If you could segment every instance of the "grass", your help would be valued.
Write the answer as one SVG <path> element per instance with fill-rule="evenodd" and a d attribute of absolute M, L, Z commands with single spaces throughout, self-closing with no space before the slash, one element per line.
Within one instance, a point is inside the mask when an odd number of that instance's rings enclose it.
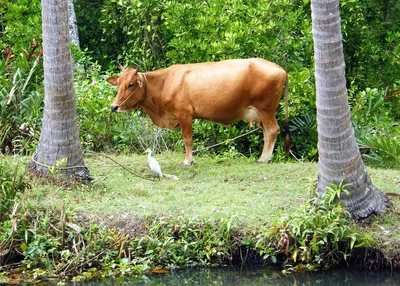
<path fill-rule="evenodd" d="M 240 254 L 243 246 L 260 255 L 269 263 L 274 264 L 286 260 L 307 268 L 324 267 L 343 262 L 342 257 L 348 256 L 351 243 L 369 246 L 350 253 L 353 265 L 365 264 L 369 268 L 387 266 L 387 260 L 395 267 L 399 266 L 400 248 L 400 225 L 398 218 L 399 196 L 392 199 L 395 210 L 371 219 L 368 225 L 349 222 L 339 206 L 324 205 L 325 209 L 305 204 L 309 199 L 317 169 L 317 163 L 284 163 L 256 164 L 254 159 L 249 159 L 232 152 L 216 157 L 196 156 L 197 164 L 189 167 L 182 167 L 181 162 L 183 155 L 178 153 L 164 153 L 155 155 L 165 173 L 176 175 L 180 180 L 152 180 L 150 171 L 141 171 L 148 166 L 146 155 L 108 155 L 96 153 L 87 154 L 86 161 L 94 180 L 90 185 L 61 182 L 53 178 L 25 177 L 30 186 L 18 198 L 18 212 L 5 222 L 3 236 L 7 246 L 16 241 L 12 254 L 24 250 L 25 257 L 21 264 L 49 269 L 41 273 L 42 277 L 55 276 L 68 270 L 70 274 L 82 277 L 109 273 L 138 273 L 152 269 L 167 269 L 195 264 L 210 265 L 231 261 Z M 383 170 L 370 168 L 369 172 L 376 186 L 387 193 L 400 193 L 400 170 Z M 0 157 L 0 162 L 4 161 L 11 166 L 24 165 L 31 160 L 27 157 Z M 371 237 L 376 242 L 373 246 L 384 254 L 369 248 Z M 88 264 L 84 261 L 96 259 L 101 264 Z M 13 220 L 20 226 L 13 231 Z M 94 219 L 95 224 L 88 224 L 88 218 Z M 98 227 L 99 223 L 112 228 Z"/>
<path fill-rule="evenodd" d="M 94 154 L 86 157 L 86 163 L 96 181 L 90 186 L 73 185 L 67 186 L 50 183 L 42 179 L 35 179 L 30 182 L 31 188 L 24 193 L 23 199 L 32 206 L 39 205 L 59 209 L 63 203 L 71 212 L 93 217 L 110 225 L 126 229 L 126 227 L 137 229 L 139 224 L 165 217 L 177 217 L 198 218 L 208 220 L 231 219 L 233 226 L 246 231 L 257 231 L 272 225 L 289 214 L 310 197 L 309 191 L 313 181 L 316 177 L 317 163 L 282 163 L 256 164 L 254 160 L 235 154 L 231 154 L 210 158 L 204 156 L 195 158 L 197 163 L 187 168 L 181 166 L 182 154 L 174 153 L 154 154 L 154 156 L 159 162 L 164 173 L 176 175 L 181 180 L 164 180 L 142 179 L 133 174 L 139 174 L 143 176 L 150 175 L 150 171 L 140 171 L 147 166 L 147 156 L 133 154 L 110 157 L 131 171 L 127 171 L 102 154 Z M 374 184 L 384 192 L 400 192 L 400 170 L 368 169 Z M 384 217 L 377 219 L 384 227 L 400 229 L 400 224 Z M 393 198 L 395 208 L 398 204 L 398 198 Z M 21 158 L 26 163 L 30 158 Z M 17 161 L 9 157 L 5 160 Z"/>
<path fill-rule="evenodd" d="M 234 225 L 252 230 L 259 229 L 265 225 L 272 225 L 273 221 L 288 213 L 295 208 L 297 204 L 307 199 L 311 178 L 315 177 L 316 167 L 313 163 L 257 164 L 252 160 L 242 157 L 218 157 L 214 158 L 196 157 L 197 163 L 188 168 L 182 167 L 180 161 L 184 156 L 174 153 L 168 153 L 164 155 L 155 155 L 159 162 L 164 173 L 171 174 L 178 176 L 180 180 L 146 180 L 139 178 L 117 165 L 107 158 L 99 154 L 87 158 L 86 163 L 95 179 L 94 185 L 90 187 L 68 188 L 47 183 L 42 180 L 36 180 L 31 182 L 32 189 L 24 195 L 29 200 L 31 204 L 36 202 L 45 205 L 58 207 L 63 203 L 75 212 L 112 220 L 119 220 L 123 217 L 147 221 L 159 217 L 173 217 L 182 216 L 191 218 L 195 217 L 211 220 L 217 220 L 223 218 L 232 218 Z M 112 158 L 131 170 L 134 174 L 150 175 L 149 171 L 140 174 L 140 169 L 147 167 L 147 159 L 145 155 L 112 156 Z"/>

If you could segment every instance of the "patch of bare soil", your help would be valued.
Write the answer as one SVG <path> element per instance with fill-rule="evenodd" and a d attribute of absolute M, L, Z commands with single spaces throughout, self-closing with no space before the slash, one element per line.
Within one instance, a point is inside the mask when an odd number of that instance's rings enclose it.
<path fill-rule="evenodd" d="M 130 237 L 140 236 L 146 233 L 146 226 L 144 222 L 140 219 L 134 216 L 123 214 L 114 215 L 106 217 L 95 217 L 84 213 L 80 213 L 77 215 L 77 219 L 82 222 L 88 222 L 93 221 L 100 225 L 113 229 L 115 229 L 122 233 L 131 235 Z"/>

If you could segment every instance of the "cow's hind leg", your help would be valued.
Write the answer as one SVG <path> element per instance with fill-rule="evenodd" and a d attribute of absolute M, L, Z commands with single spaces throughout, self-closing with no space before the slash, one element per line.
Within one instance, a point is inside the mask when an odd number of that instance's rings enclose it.
<path fill-rule="evenodd" d="M 192 117 L 184 114 L 180 114 L 182 115 L 177 115 L 177 118 L 182 131 L 183 138 L 186 150 L 185 159 L 183 163 L 185 165 L 189 165 L 193 163 L 192 154 Z"/>
<path fill-rule="evenodd" d="M 260 158 L 257 162 L 263 163 L 267 163 L 271 160 L 274 147 L 279 129 L 279 125 L 278 125 L 274 114 L 266 113 L 260 113 L 260 115 L 262 123 L 263 134 L 264 140 L 264 145 L 262 153 Z"/>

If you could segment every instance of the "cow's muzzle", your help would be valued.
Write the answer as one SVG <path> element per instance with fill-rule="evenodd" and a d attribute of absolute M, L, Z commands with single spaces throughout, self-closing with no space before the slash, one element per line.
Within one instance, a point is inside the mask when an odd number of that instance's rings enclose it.
<path fill-rule="evenodd" d="M 117 112 L 117 111 L 119 107 L 118 105 L 114 106 L 115 105 L 111 105 L 111 112 Z"/>

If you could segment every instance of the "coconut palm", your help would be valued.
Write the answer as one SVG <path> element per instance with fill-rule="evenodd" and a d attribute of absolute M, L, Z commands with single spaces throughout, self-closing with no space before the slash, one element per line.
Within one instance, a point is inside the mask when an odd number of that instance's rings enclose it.
<path fill-rule="evenodd" d="M 350 111 L 347 96 L 341 27 L 341 20 L 339 12 L 339 0 L 311 0 L 312 12 L 312 30 L 314 42 L 315 74 L 316 82 L 318 134 L 318 145 L 319 155 L 317 192 L 323 193 L 332 183 L 336 185 L 345 184 L 349 194 L 341 198 L 344 205 L 355 218 L 365 218 L 372 214 L 384 213 L 390 203 L 386 195 L 375 187 L 371 181 L 360 155 L 351 121 Z"/>
<path fill-rule="evenodd" d="M 42 0 L 42 19 L 43 41 L 44 67 L 44 105 L 45 103 L 43 121 L 39 143 L 30 164 L 30 167 L 41 173 L 47 174 L 50 166 L 55 166 L 58 161 L 63 158 L 67 158 L 66 166 L 60 167 L 59 170 L 64 175 L 86 179 L 89 178 L 89 172 L 84 163 L 82 150 L 78 130 L 73 78 L 68 21 L 68 0 Z"/>
<path fill-rule="evenodd" d="M 69 27 L 71 42 L 73 44 L 79 49 L 80 49 L 80 45 L 79 38 L 78 28 L 75 10 L 73 0 L 68 0 L 68 11 Z"/>

